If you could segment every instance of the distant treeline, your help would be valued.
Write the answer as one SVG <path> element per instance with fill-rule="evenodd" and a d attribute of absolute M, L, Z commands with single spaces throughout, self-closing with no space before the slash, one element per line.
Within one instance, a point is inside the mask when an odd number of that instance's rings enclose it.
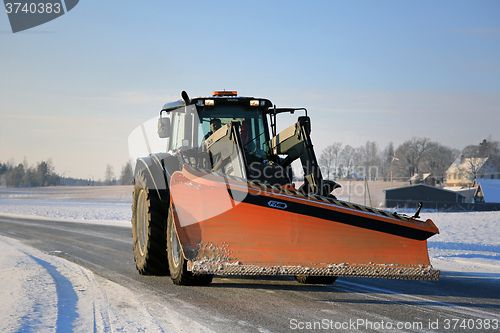
<path fill-rule="evenodd" d="M 60 184 L 61 177 L 55 173 L 50 158 L 47 162 L 43 161 L 38 163 L 34 166 L 28 166 L 26 162 L 21 163 L 16 166 L 11 163 L 5 163 L 7 164 L 0 163 L 0 177 L 2 185 L 8 187 L 34 187 L 55 186 Z"/>
<path fill-rule="evenodd" d="M 460 151 L 440 144 L 427 138 L 413 138 L 404 142 L 396 148 L 391 141 L 384 149 L 380 150 L 376 142 L 369 141 L 363 146 L 357 148 L 347 145 L 343 146 L 341 142 L 334 143 L 325 148 L 320 155 L 319 161 L 323 174 L 327 179 L 340 180 L 356 179 L 379 180 L 399 180 L 406 181 L 411 177 L 417 174 L 430 173 L 440 183 L 445 180 L 447 170 L 458 157 L 471 158 L 488 158 L 495 167 L 500 171 L 500 142 L 491 140 L 491 136 L 477 144 L 468 145 Z"/>
<path fill-rule="evenodd" d="M 46 161 L 39 162 L 32 166 L 29 166 L 26 160 L 22 163 L 16 165 L 14 162 L 0 163 L 0 185 L 7 187 L 12 187 L 16 188 L 23 187 L 36 187 L 59 186 L 92 186 L 115 185 L 128 185 L 132 184 L 133 180 L 132 170 L 130 162 L 124 165 L 120 176 L 117 180 L 114 175 L 112 166 L 108 165 L 106 167 L 104 181 L 91 179 L 79 179 L 70 177 L 66 177 L 59 175 L 55 171 L 50 158 Z"/>
<path fill-rule="evenodd" d="M 478 144 L 467 145 L 462 151 L 444 146 L 427 138 L 413 138 L 396 147 L 391 142 L 381 151 L 376 142 L 369 141 L 363 146 L 355 148 L 349 145 L 344 145 L 340 142 L 334 143 L 325 148 L 321 153 L 318 161 L 325 178 L 335 180 L 363 179 L 376 181 L 401 180 L 406 181 L 415 174 L 432 173 L 433 177 L 440 183 L 444 181 L 446 176 L 446 171 L 458 157 L 473 158 L 482 158 L 487 157 L 496 168 L 500 171 L 500 142 L 491 140 L 491 136 Z M 116 177 L 112 166 L 108 164 L 105 169 L 104 180 L 66 178 L 58 174 L 54 170 L 51 159 L 29 166 L 26 161 L 17 165 L 12 162 L 0 163 L 0 182 L 3 186 L 12 187 L 73 186 L 131 185 L 133 181 L 133 174 L 130 161 L 123 166 L 119 178 Z M 297 175 L 300 181 L 302 175 Z"/>
<path fill-rule="evenodd" d="M 105 174 L 105 178 L 102 185 L 129 185 L 133 184 L 133 174 L 131 164 L 132 163 L 128 162 L 122 168 L 121 173 L 119 178 L 117 179 L 114 174 L 113 168 L 109 163 L 106 167 Z"/>

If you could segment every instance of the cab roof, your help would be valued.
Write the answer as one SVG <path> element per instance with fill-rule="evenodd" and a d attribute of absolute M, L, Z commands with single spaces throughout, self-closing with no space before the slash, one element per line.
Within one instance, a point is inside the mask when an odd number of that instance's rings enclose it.
<path fill-rule="evenodd" d="M 236 91 L 214 91 L 211 97 L 198 97 L 190 99 L 184 91 L 182 95 L 184 99 L 174 102 L 168 103 L 163 106 L 162 111 L 170 111 L 188 105 L 204 106 L 227 105 L 233 104 L 236 105 L 243 105 L 251 107 L 271 108 L 273 105 L 271 101 L 267 99 L 259 98 L 238 96 Z"/>

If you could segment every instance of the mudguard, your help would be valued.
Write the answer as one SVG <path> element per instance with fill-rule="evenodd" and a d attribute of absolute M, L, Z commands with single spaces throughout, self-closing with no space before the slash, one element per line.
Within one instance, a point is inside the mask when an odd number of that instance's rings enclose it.
<path fill-rule="evenodd" d="M 147 185 L 150 189 L 154 189 L 156 190 L 161 201 L 166 204 L 169 204 L 170 200 L 170 193 L 168 185 L 170 181 L 171 176 L 174 172 L 179 170 L 179 162 L 176 156 L 174 156 L 168 153 L 157 153 L 137 159 L 137 161 L 134 175 L 134 179 L 142 172 L 146 174 L 148 184 Z"/>

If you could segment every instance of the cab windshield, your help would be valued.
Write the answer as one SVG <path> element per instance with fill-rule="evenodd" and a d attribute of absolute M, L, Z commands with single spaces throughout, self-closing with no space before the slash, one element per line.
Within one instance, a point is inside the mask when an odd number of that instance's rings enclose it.
<path fill-rule="evenodd" d="M 206 107 L 198 108 L 199 123 L 198 130 L 198 147 L 202 146 L 202 142 L 215 132 L 219 128 L 232 121 L 240 123 L 240 134 L 244 148 L 248 153 L 253 155 L 262 159 L 266 159 L 266 155 L 265 144 L 267 136 L 265 120 L 265 116 L 263 110 L 259 108 L 246 108 L 240 105 L 220 105 L 213 107 Z"/>

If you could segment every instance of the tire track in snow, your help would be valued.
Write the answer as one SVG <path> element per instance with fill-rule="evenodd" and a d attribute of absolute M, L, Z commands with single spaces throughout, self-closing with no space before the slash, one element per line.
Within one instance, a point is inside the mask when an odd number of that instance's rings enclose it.
<path fill-rule="evenodd" d="M 78 295 L 76 293 L 70 280 L 60 273 L 55 266 L 48 262 L 32 255 L 26 254 L 32 259 L 46 270 L 50 275 L 54 281 L 56 289 L 57 301 L 57 309 L 56 332 L 61 332 L 74 331 L 74 325 L 75 319 L 79 317 L 77 310 Z"/>

